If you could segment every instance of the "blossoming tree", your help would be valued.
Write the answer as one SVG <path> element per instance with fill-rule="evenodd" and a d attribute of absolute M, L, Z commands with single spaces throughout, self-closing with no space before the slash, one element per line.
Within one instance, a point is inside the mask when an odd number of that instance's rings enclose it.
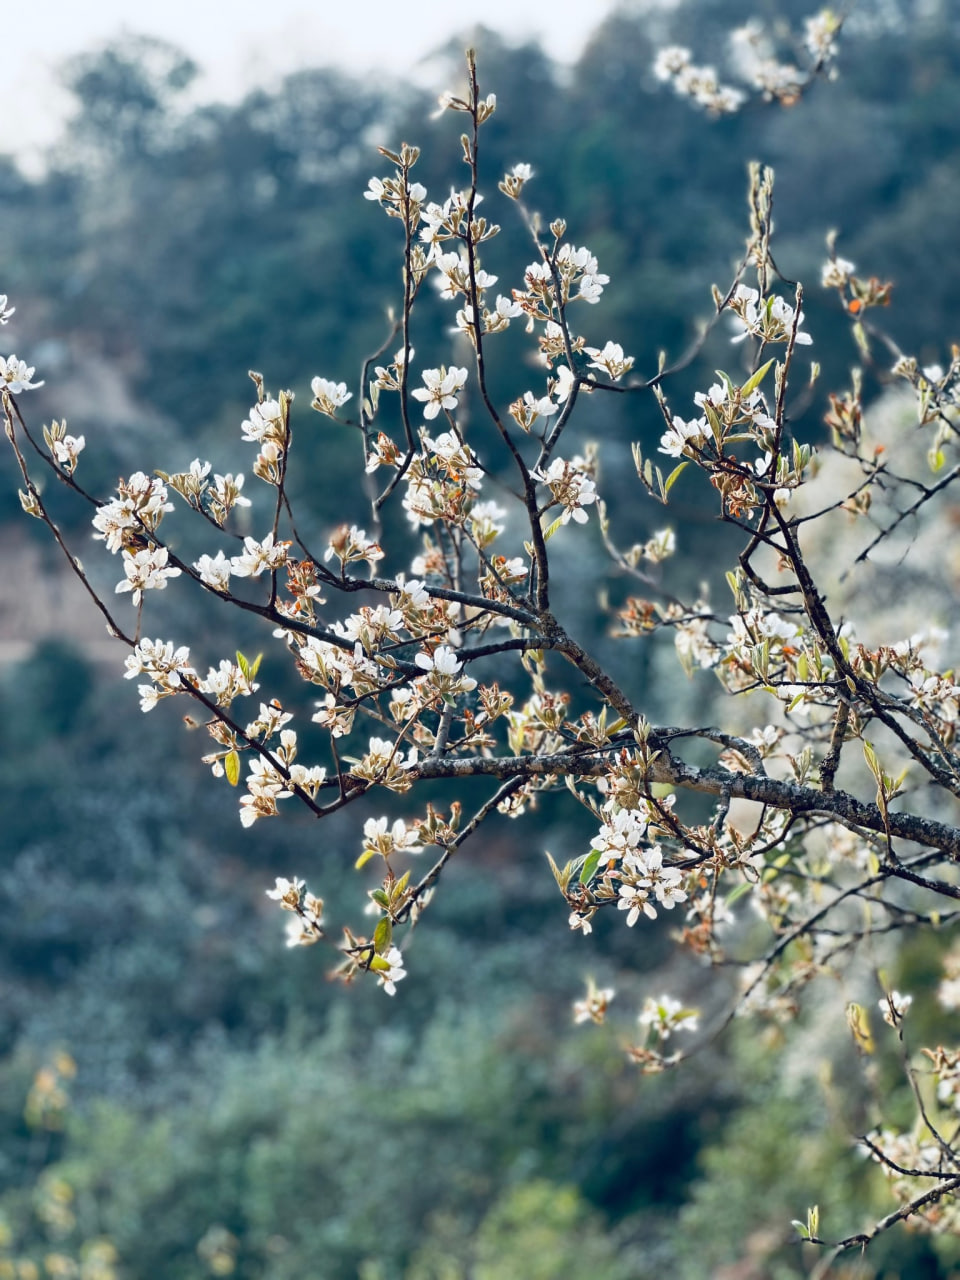
<path fill-rule="evenodd" d="M 821 498 L 818 452 L 792 432 L 795 404 L 811 395 L 818 367 L 800 369 L 800 351 L 813 342 L 804 325 L 803 287 L 782 277 L 771 251 L 773 174 L 759 165 L 750 170 L 747 249 L 726 288 L 713 287 L 713 322 L 730 319 L 747 368 L 696 393 L 693 408 L 671 402 L 671 376 L 693 357 L 643 376 L 615 339 L 593 347 L 579 329 L 610 283 L 592 252 L 570 240 L 562 217 L 543 226 L 524 201 L 532 167 L 518 163 L 498 183 L 531 240 L 531 264 L 510 288 L 488 270 L 498 226 L 480 209 L 481 131 L 496 109 L 468 55 L 468 88 L 440 105 L 462 116 L 466 184 L 438 203 L 414 177 L 418 148 L 380 149 L 391 170 L 364 193 L 400 225 L 400 316 L 356 386 L 315 376 L 312 410 L 356 429 L 372 532 L 342 523 L 319 549 L 304 541 L 288 491 L 294 397 L 252 374 L 256 400 L 241 428 L 262 497 L 253 508 L 257 536 L 233 533 L 234 508 L 251 506 L 242 474 L 217 474 L 199 458 L 183 473 L 129 474 L 106 499 L 87 492 L 78 463 L 86 442 L 55 421 L 38 435 L 20 410 L 35 371 L 14 355 L 0 361 L 5 427 L 22 475 L 21 506 L 47 526 L 120 643 L 144 713 L 175 697 L 206 725 L 214 748 L 203 760 L 239 795 L 239 821 L 248 828 L 300 803 L 319 819 L 371 797 L 403 809 L 363 821 L 355 864 L 378 869 L 368 896 L 376 923 L 327 939 L 322 898 L 296 873 L 267 892 L 286 913 L 290 946 L 336 945 L 342 979 L 371 975 L 392 996 L 405 975 L 402 941 L 442 885 L 447 865 L 495 813 L 517 818 L 561 789 L 587 811 L 596 834 L 573 858 L 548 862 L 572 928 L 587 936 L 600 912 L 613 912 L 631 930 L 666 913 L 680 924 L 676 942 L 709 964 L 740 969 L 739 991 L 703 1032 L 715 1036 L 735 1015 L 792 1018 L 807 986 L 894 931 L 942 924 L 957 898 L 960 684 L 937 664 L 932 633 L 865 641 L 825 592 L 806 547 L 830 522 L 860 520 L 867 531 L 851 574 L 910 521 L 947 498 L 960 466 L 946 464 L 960 411 L 960 350 L 945 367 L 921 367 L 870 323 L 868 312 L 889 302 L 890 286 L 862 276 L 830 246 L 821 281 L 849 317 L 862 362 L 889 370 L 913 389 L 932 470 L 919 480 L 911 469 L 913 438 L 881 453 L 867 434 L 858 373 L 846 393 L 830 395 L 828 448 L 845 457 L 857 477 L 840 498 Z M 578 407 L 589 394 L 653 397 L 664 424 L 657 458 L 633 448 L 638 486 L 667 507 L 685 469 L 700 470 L 715 493 L 715 515 L 741 538 L 724 605 L 668 593 L 662 568 L 677 544 L 670 526 L 623 550 L 607 512 L 594 449 L 575 437 Z M 611 558 L 638 590 L 615 611 L 615 632 L 633 645 L 671 634 L 682 666 L 714 670 L 727 698 L 728 724 L 655 724 L 645 714 L 643 689 L 617 680 L 577 638 L 554 604 L 550 543 L 598 528 Z M 836 1251 L 865 1241 L 903 1218 L 933 1230 L 960 1227 L 959 1052 L 928 1049 L 936 1094 L 917 1086 L 918 1123 L 907 1133 L 879 1126 L 859 1139 L 890 1179 L 898 1207 L 867 1230 L 833 1242 Z M 260 619 L 304 682 L 303 703 L 288 708 L 258 685 L 258 663 L 238 652 L 201 665 L 184 643 L 157 637 L 153 597 L 174 581 Z M 840 21 L 825 13 L 807 24 L 808 70 L 774 63 L 756 27 L 740 33 L 756 92 L 789 104 L 832 62 Z M 645 1072 L 676 1066 L 695 1048 L 701 1012 L 663 994 L 646 999 L 631 1056 Z M 118 562 L 117 602 L 98 591 L 50 513 L 40 478 L 43 467 L 91 509 L 93 535 Z M 473 351 L 469 364 L 419 368 L 413 346 L 420 294 L 431 282 L 452 307 L 458 348 Z M 497 404 L 487 382 L 499 335 L 516 322 L 524 326 L 540 371 L 511 405 Z M 713 113 L 738 109 L 745 97 L 673 47 L 660 56 L 656 71 Z M 209 550 L 192 561 L 178 550 L 174 496 L 210 530 Z M 410 564 L 385 545 L 383 515 L 398 504 L 420 542 Z M 872 999 L 896 1038 L 908 1037 L 910 997 L 880 984 Z M 867 1007 L 848 1002 L 844 1015 L 862 1052 L 874 1048 Z M 590 985 L 575 1018 L 600 1023 L 614 992 Z M 302 759 L 297 722 L 318 724 L 328 744 L 320 759 Z M 466 427 L 465 405 L 486 416 L 494 444 L 479 453 Z M 745 898 L 766 922 L 762 938 L 735 925 Z M 424 784 L 447 787 L 442 808 L 418 800 Z M 465 810 L 463 782 L 488 786 L 484 800 Z M 798 1231 L 823 1245 L 815 1209 Z M 692 765 L 683 752 L 693 742 L 712 762 Z M 13 310 L 0 295 L 0 323 Z"/>

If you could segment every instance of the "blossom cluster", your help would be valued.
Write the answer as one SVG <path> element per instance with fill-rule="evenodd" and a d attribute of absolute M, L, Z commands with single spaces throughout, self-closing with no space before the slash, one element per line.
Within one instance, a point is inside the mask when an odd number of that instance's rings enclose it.
<path fill-rule="evenodd" d="M 832 9 L 825 9 L 805 19 L 801 43 L 811 63 L 805 69 L 779 58 L 769 29 L 755 18 L 730 33 L 729 41 L 732 65 L 743 82 L 766 101 L 775 100 L 785 106 L 794 106 L 815 76 L 825 71 L 831 76 L 838 49 L 837 39 L 843 21 Z M 670 45 L 659 50 L 653 69 L 657 79 L 670 84 L 678 94 L 691 99 L 713 116 L 735 113 L 748 101 L 748 92 L 741 88 L 721 83 L 715 67 L 694 65 L 690 49 L 677 45 Z"/>

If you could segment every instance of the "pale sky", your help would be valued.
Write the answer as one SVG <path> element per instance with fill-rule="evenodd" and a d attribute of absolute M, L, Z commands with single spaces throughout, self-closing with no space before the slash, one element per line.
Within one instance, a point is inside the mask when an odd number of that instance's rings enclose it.
<path fill-rule="evenodd" d="M 198 90 L 203 98 L 238 99 L 248 88 L 304 66 L 336 64 L 367 75 L 384 69 L 390 76 L 412 76 L 417 62 L 443 41 L 480 21 L 510 37 L 539 36 L 552 57 L 574 60 L 592 29 L 618 4 L 614 0 L 483 0 L 482 4 L 460 4 L 450 0 L 276 0 L 114 0 L 32 0 L 22 22 L 18 22 L 13 57 L 4 61 L 3 148 L 26 158 L 55 134 L 68 102 L 57 86 L 55 70 L 62 58 L 99 44 L 126 31 L 160 36 L 185 49 L 207 72 Z"/>

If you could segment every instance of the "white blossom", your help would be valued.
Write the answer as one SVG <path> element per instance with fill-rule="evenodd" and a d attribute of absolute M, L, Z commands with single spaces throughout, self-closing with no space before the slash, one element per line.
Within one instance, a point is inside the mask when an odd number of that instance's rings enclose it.
<path fill-rule="evenodd" d="M 523 313 L 523 309 L 521 305 L 513 299 L 499 294 L 496 299 L 494 314 L 503 321 L 520 317 Z"/>
<path fill-rule="evenodd" d="M 615 995 L 615 990 L 611 987 L 601 989 L 597 987 L 595 981 L 591 977 L 587 982 L 587 992 L 585 998 L 574 1003 L 573 1008 L 575 1025 L 590 1021 L 600 1026 L 604 1021 L 608 1006 Z"/>
<path fill-rule="evenodd" d="M 661 437 L 659 451 L 673 457 L 681 457 L 690 446 L 701 446 L 705 440 L 709 430 L 706 419 L 702 417 L 694 420 L 686 421 L 675 415 L 672 420 L 672 428 Z"/>
<path fill-rule="evenodd" d="M 246 441 L 261 442 L 270 436 L 282 432 L 282 414 L 279 402 L 270 398 L 253 406 L 247 419 L 241 424 L 242 438 Z"/>
<path fill-rule="evenodd" d="M 878 1003 L 884 1022 L 893 1027 L 897 1027 L 905 1016 L 913 1002 L 913 996 L 903 994 L 896 990 L 891 990 Z"/>
<path fill-rule="evenodd" d="M 412 393 L 413 397 L 424 402 L 424 417 L 429 420 L 436 418 L 441 409 L 448 411 L 456 408 L 458 404 L 457 394 L 463 387 L 467 378 L 467 369 L 455 367 L 449 369 L 443 368 L 425 370 L 422 375 L 426 387 L 415 389 Z"/>
<path fill-rule="evenodd" d="M 324 553 L 324 560 L 327 561 L 336 556 L 344 567 L 349 563 L 364 561 L 371 565 L 383 558 L 384 552 L 376 541 L 367 537 L 366 532 L 355 525 L 341 525 L 333 534 Z"/>
<path fill-rule="evenodd" d="M 105 541 L 109 550 L 114 553 L 131 543 L 138 542 L 144 530 L 151 531 L 156 529 L 165 513 L 173 510 L 172 504 L 167 501 L 167 489 L 159 478 L 148 477 L 142 472 L 136 472 L 118 485 L 118 497 L 99 507 L 92 521 L 97 532 L 94 537 Z"/>
<path fill-rule="evenodd" d="M 604 860 L 619 860 L 630 850 L 636 848 L 644 834 L 647 826 L 646 814 L 636 810 L 620 809 L 610 815 L 592 842 L 593 849 L 601 851 Z"/>
<path fill-rule="evenodd" d="M 395 852 L 419 853 L 423 849 L 416 826 L 408 827 L 403 819 L 397 819 L 391 825 L 386 817 L 367 819 L 364 824 L 363 833 L 363 854 L 368 855 L 378 854 L 386 860 Z"/>
<path fill-rule="evenodd" d="M 227 593 L 229 589 L 229 581 L 231 573 L 231 563 L 226 557 L 223 551 L 219 550 L 214 558 L 207 554 L 202 555 L 193 566 L 199 575 L 203 583 L 222 593 Z"/>
<path fill-rule="evenodd" d="M 821 283 L 824 288 L 843 288 L 846 284 L 849 277 L 855 269 L 855 263 L 840 257 L 836 257 L 823 264 L 821 271 Z"/>
<path fill-rule="evenodd" d="M 402 954 L 397 946 L 392 946 L 384 957 L 378 958 L 386 962 L 386 968 L 375 968 L 379 984 L 389 996 L 393 996 L 396 992 L 396 984 L 406 976 L 406 971 L 402 966 Z"/>
<path fill-rule="evenodd" d="M 462 662 L 458 660 L 453 649 L 446 645 L 440 645 L 431 653 L 417 653 L 414 663 L 426 673 L 426 681 L 446 697 L 473 691 L 478 683 L 472 677 L 460 674 L 462 669 Z"/>
<path fill-rule="evenodd" d="M 181 574 L 181 569 L 167 567 L 168 551 L 164 546 L 144 549 L 134 553 L 124 549 L 122 553 L 125 578 L 115 588 L 117 593 L 132 591 L 132 603 L 138 606 L 141 602 L 144 591 L 154 589 L 159 590 L 165 588 L 168 580 Z"/>
<path fill-rule="evenodd" d="M 15 395 L 27 390 L 36 389 L 43 386 L 43 382 L 35 382 L 31 381 L 35 371 L 35 367 L 30 367 L 23 361 L 12 354 L 6 358 L 0 357 L 0 390 L 4 389 Z"/>
<path fill-rule="evenodd" d="M 840 28 L 840 20 L 830 8 L 826 8 L 804 20 L 804 42 L 812 57 L 818 62 L 826 62 L 836 56 L 837 48 L 835 38 Z"/>
<path fill-rule="evenodd" d="M 587 353 L 593 358 L 588 366 L 607 374 L 612 380 L 616 381 L 632 368 L 634 363 L 634 357 L 624 357 L 623 349 L 620 344 L 608 341 L 602 349 L 587 347 Z"/>
<path fill-rule="evenodd" d="M 244 538 L 244 550 L 241 555 L 232 557 L 230 563 L 230 572 L 236 577 L 256 577 L 266 571 L 274 571 L 286 561 L 289 541 L 275 541 L 271 531 L 262 542 L 257 542 L 251 535 Z"/>
<path fill-rule="evenodd" d="M 556 457 L 545 471 L 535 469 L 531 473 L 532 478 L 549 487 L 555 501 L 563 506 L 561 520 L 564 525 L 572 518 L 577 523 L 586 523 L 589 515 L 583 508 L 597 500 L 595 482 L 572 462 Z"/>
<path fill-rule="evenodd" d="M 699 1016 L 696 1010 L 683 1008 L 682 1002 L 668 995 L 661 995 L 658 999 L 648 998 L 638 1019 L 641 1026 L 648 1027 L 657 1033 L 662 1040 L 666 1040 L 675 1030 L 695 1031 L 698 1026 Z"/>
<path fill-rule="evenodd" d="M 691 51 L 683 46 L 671 45 L 663 48 L 659 51 L 654 63 L 654 74 L 660 81 L 669 81 L 691 63 Z"/>
<path fill-rule="evenodd" d="M 291 880 L 277 876 L 274 889 L 265 891 L 267 898 L 280 902 L 281 906 L 288 910 L 295 910 L 299 907 L 302 891 L 305 886 L 305 881 L 296 877 Z"/>
<path fill-rule="evenodd" d="M 336 410 L 344 404 L 353 396 L 348 390 L 345 382 L 336 383 L 320 377 L 314 377 L 311 384 L 314 397 L 311 407 L 328 416 L 335 417 Z"/>
<path fill-rule="evenodd" d="M 807 345 L 812 343 L 812 337 L 800 329 L 804 319 L 802 310 L 797 317 L 794 309 L 781 297 L 775 294 L 763 300 L 758 290 L 739 284 L 730 303 L 736 319 L 743 328 L 743 332 L 736 334 L 731 341 L 741 342 L 749 335 L 760 339 L 766 343 L 789 341 L 796 320 L 797 330 L 794 341 L 798 344 Z"/>

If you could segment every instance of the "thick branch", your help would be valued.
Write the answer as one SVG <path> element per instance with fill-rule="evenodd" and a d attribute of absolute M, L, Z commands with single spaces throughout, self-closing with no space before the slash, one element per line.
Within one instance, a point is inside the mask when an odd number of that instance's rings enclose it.
<path fill-rule="evenodd" d="M 850 828 L 859 828 L 941 850 L 960 863 L 960 827 L 916 814 L 889 811 L 886 816 L 876 804 L 864 803 L 844 790 L 825 793 L 819 789 L 764 776 L 729 772 L 720 768 L 700 769 L 675 758 L 662 744 L 665 736 L 652 728 L 649 739 L 651 748 L 660 752 L 650 769 L 649 780 L 654 783 L 664 783 L 706 794 L 751 800 L 799 816 L 823 815 Z M 411 777 L 436 779 L 492 776 L 500 778 L 550 776 L 597 777 L 609 771 L 609 761 L 596 752 L 565 751 L 543 756 L 485 757 L 422 761 L 411 772 Z"/>

